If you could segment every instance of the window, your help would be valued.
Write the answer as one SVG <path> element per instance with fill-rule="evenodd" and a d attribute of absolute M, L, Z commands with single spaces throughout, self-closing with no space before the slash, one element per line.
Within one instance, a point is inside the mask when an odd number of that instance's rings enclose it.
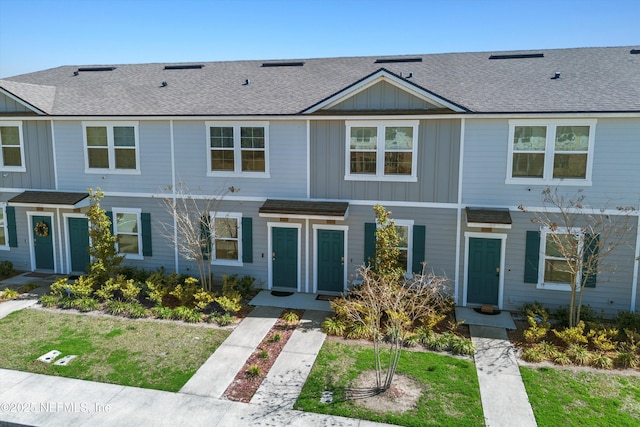
<path fill-rule="evenodd" d="M 209 176 L 224 176 L 238 174 L 259 174 L 263 176 L 268 176 L 269 169 L 268 164 L 268 124 L 263 122 L 257 122 L 241 124 L 218 122 L 207 122 L 208 136 L 208 148 Z"/>
<path fill-rule="evenodd" d="M 346 147 L 346 169 L 345 180 L 416 181 L 418 121 L 397 121 L 384 123 L 374 122 L 347 122 Z"/>
<path fill-rule="evenodd" d="M 579 259 L 578 255 L 582 253 L 582 246 L 584 242 L 584 236 L 579 228 L 575 229 L 559 228 L 555 231 L 545 228 L 541 232 L 540 264 L 539 271 L 541 276 L 539 279 L 540 286 L 546 289 L 565 290 L 570 290 L 575 277 L 573 276 L 577 270 L 580 279 Z M 572 261 L 571 257 L 566 257 L 571 254 L 575 254 Z M 569 264 L 576 262 L 574 266 Z"/>
<path fill-rule="evenodd" d="M 412 271 L 412 232 L 413 221 L 395 220 L 396 230 L 399 240 L 398 248 L 400 253 L 398 259 L 400 266 L 402 266 L 407 273 Z"/>
<path fill-rule="evenodd" d="M 7 171 L 26 172 L 22 132 L 22 122 L 1 122 L 0 127 L 0 170 Z"/>
<path fill-rule="evenodd" d="M 5 207 L 3 204 L 0 204 L 0 250 L 3 249 L 9 250 L 9 242 L 7 222 L 7 217 Z"/>
<path fill-rule="evenodd" d="M 86 157 L 86 172 L 102 173 L 106 171 L 114 173 L 139 173 L 139 155 L 137 122 L 123 122 L 121 123 L 83 123 L 85 141 Z"/>
<path fill-rule="evenodd" d="M 595 120 L 575 120 L 570 122 L 554 122 L 550 123 L 534 122 L 510 121 L 509 152 L 507 179 L 507 183 L 534 183 L 542 181 L 570 184 L 573 182 L 583 185 L 591 180 L 591 168 L 595 129 Z"/>
<path fill-rule="evenodd" d="M 211 212 L 212 224 L 211 228 L 213 245 L 212 252 L 212 263 L 224 265 L 242 265 L 242 214 L 238 213 L 218 212 Z"/>
<path fill-rule="evenodd" d="M 142 248 L 141 221 L 141 211 L 138 209 L 121 209 L 113 208 L 113 232 L 117 239 L 117 249 L 119 253 L 124 254 L 127 259 L 143 259 Z"/>

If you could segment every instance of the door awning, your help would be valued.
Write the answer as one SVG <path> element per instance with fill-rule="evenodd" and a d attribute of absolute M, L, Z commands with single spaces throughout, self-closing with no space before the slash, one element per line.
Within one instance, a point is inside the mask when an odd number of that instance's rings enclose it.
<path fill-rule="evenodd" d="M 468 227 L 491 228 L 496 228 L 511 229 L 512 225 L 512 219 L 508 209 L 465 207 L 467 222 Z"/>
<path fill-rule="evenodd" d="M 89 206 L 90 202 L 88 193 L 63 192 L 51 191 L 26 191 L 8 200 L 8 204 L 12 206 L 35 207 L 55 208 L 76 209 Z"/>
<path fill-rule="evenodd" d="M 346 202 L 327 202 L 296 200 L 281 200 L 267 199 L 259 209 L 259 216 L 264 217 L 295 218 L 330 220 L 344 220 L 348 215 L 349 204 Z"/>

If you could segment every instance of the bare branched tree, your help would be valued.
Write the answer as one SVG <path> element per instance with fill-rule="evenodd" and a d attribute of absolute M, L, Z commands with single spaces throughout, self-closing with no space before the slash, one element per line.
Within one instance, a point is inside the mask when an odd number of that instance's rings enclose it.
<path fill-rule="evenodd" d="M 544 269 L 544 281 L 550 283 L 566 283 L 570 286 L 569 317 L 569 328 L 579 324 L 584 288 L 589 287 L 598 274 L 616 267 L 612 264 L 602 262 L 617 249 L 629 244 L 630 234 L 632 227 L 631 219 L 636 209 L 628 206 L 618 206 L 614 208 L 607 206 L 596 208 L 590 206 L 581 190 L 572 196 L 559 193 L 557 189 L 545 188 L 542 193 L 542 209 L 531 209 L 521 205 L 517 208 L 523 212 L 532 213 L 531 223 L 539 224 L 545 238 Z"/>
<path fill-rule="evenodd" d="M 186 259 L 196 263 L 198 270 L 202 287 L 211 292 L 213 283 L 212 268 L 212 239 L 215 234 L 237 235 L 237 222 L 235 230 L 215 230 L 217 222 L 219 227 L 229 228 L 229 221 L 215 221 L 221 203 L 227 194 L 239 191 L 239 189 L 232 186 L 216 192 L 217 194 L 205 196 L 195 196 L 183 183 L 179 183 L 175 189 L 168 188 L 172 193 L 165 196 L 163 202 L 165 209 L 173 219 L 172 223 L 158 223 L 161 234 L 177 246 L 179 253 Z M 235 243 L 237 252 L 237 242 L 230 242 Z"/>

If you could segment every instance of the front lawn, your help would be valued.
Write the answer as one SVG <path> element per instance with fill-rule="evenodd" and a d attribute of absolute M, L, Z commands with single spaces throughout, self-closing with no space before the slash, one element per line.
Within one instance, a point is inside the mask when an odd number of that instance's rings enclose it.
<path fill-rule="evenodd" d="M 532 369 L 521 366 L 520 370 L 538 426 L 578 426 L 582 427 L 595 426 L 640 426 L 640 376 L 634 375 L 615 374 L 611 372 L 595 372 L 583 371 L 577 372 L 569 370 L 544 367 Z"/>
<path fill-rule="evenodd" d="M 404 351 L 398 364 L 397 375 L 404 375 L 412 378 L 422 390 L 417 403 L 414 407 L 404 412 L 385 412 L 367 408 L 358 401 L 343 399 L 345 387 L 355 381 L 360 374 L 373 368 L 374 364 L 374 356 L 373 349 L 354 344 L 325 341 L 295 407 L 306 411 L 351 417 L 406 426 L 483 426 L 484 422 L 476 370 L 473 362 L 428 352 Z M 320 397 L 324 391 L 334 392 L 334 403 L 320 403 Z"/>
<path fill-rule="evenodd" d="M 11 314 L 0 321 L 0 368 L 12 369 L 36 373 L 170 391 L 178 391 L 226 338 L 231 332 L 214 328 L 148 320 L 137 320 L 91 315 L 83 315 L 38 309 L 26 309 Z M 35 360 L 40 356 L 52 350 L 61 351 L 60 358 L 66 355 L 78 355 L 68 366 L 57 366 Z"/>

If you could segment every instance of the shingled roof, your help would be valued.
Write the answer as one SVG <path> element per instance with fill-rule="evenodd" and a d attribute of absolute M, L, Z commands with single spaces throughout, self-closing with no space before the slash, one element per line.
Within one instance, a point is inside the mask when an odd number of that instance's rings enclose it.
<path fill-rule="evenodd" d="M 186 65 L 203 65 L 186 69 L 164 69 L 168 64 L 147 64 L 99 66 L 113 69 L 106 71 L 87 71 L 94 66 L 64 66 L 0 80 L 1 88 L 47 114 L 63 116 L 119 116 L 162 115 L 170 116 L 297 115 L 382 69 L 405 80 L 409 85 L 431 93 L 469 113 L 600 112 L 640 112 L 640 55 L 632 54 L 634 47 L 546 49 L 533 51 L 460 53 L 374 57 L 353 57 L 288 60 L 280 66 L 263 66 L 264 61 L 205 62 Z M 560 78 L 551 78 L 559 72 Z"/>

